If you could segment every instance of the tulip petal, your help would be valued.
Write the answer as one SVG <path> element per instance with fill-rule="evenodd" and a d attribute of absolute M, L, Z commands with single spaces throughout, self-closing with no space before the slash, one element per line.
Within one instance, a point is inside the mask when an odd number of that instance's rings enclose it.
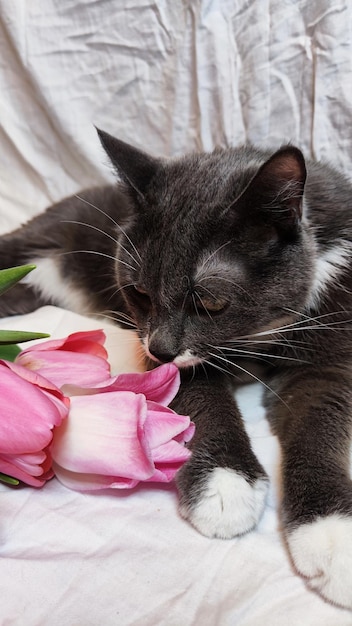
<path fill-rule="evenodd" d="M 28 369 L 39 373 L 53 382 L 56 386 L 61 387 L 65 384 L 73 383 L 79 386 L 88 387 L 93 386 L 97 383 L 110 379 L 110 366 L 107 360 L 107 353 L 103 345 L 106 336 L 102 330 L 74 333 L 63 339 L 47 341 L 28 348 L 20 353 L 16 359 L 16 363 Z"/>
<path fill-rule="evenodd" d="M 56 476 L 62 484 L 71 489 L 79 491 L 90 491 L 113 488 L 118 489 L 130 489 L 135 487 L 139 482 L 139 480 L 129 478 L 95 474 L 72 472 L 62 467 L 54 462 L 53 467 Z"/>
<path fill-rule="evenodd" d="M 41 375 L 53 382 L 57 387 L 61 387 L 65 384 L 73 382 L 77 385 L 84 387 L 89 387 L 99 382 L 110 379 L 110 367 L 107 361 L 100 357 L 86 353 L 58 351 L 37 351 L 33 349 L 26 352 L 21 352 L 16 359 L 16 363 L 32 371 L 36 371 Z"/>
<path fill-rule="evenodd" d="M 152 450 L 153 463 L 177 463 L 180 461 L 185 462 L 191 455 L 191 451 L 183 445 L 174 440 L 171 440 Z"/>
<path fill-rule="evenodd" d="M 155 472 L 148 480 L 148 482 L 169 482 L 174 478 L 176 473 L 180 468 L 191 456 L 191 451 L 173 439 L 155 449 L 152 451 L 153 461 L 155 465 Z"/>
<path fill-rule="evenodd" d="M 151 476 L 154 470 L 149 449 L 146 443 L 143 428 L 146 417 L 147 408 L 144 396 L 127 391 L 111 392 L 111 393 L 72 397 L 69 418 L 55 431 L 51 450 L 54 463 L 67 470 L 80 473 L 100 474 L 139 480 L 144 480 Z"/>
<path fill-rule="evenodd" d="M 17 363 L 3 360 L 1 358 L 0 363 L 0 367 L 6 367 L 10 370 L 14 372 L 20 378 L 30 383 L 34 386 L 46 391 L 66 403 L 69 404 L 69 400 L 65 400 L 65 397 L 60 389 L 53 383 L 47 379 L 37 372 L 32 371 L 24 367 Z"/>
<path fill-rule="evenodd" d="M 40 476 L 43 472 L 42 468 L 40 467 L 42 463 L 45 463 L 46 455 L 43 451 L 39 451 L 35 453 L 28 453 L 22 454 L 18 456 L 12 455 L 2 455 L 3 460 L 10 460 L 15 466 L 27 473 L 29 473 L 34 476 Z"/>
<path fill-rule="evenodd" d="M 133 373 L 121 374 L 113 377 L 108 381 L 97 383 L 91 393 L 101 393 L 123 391 L 128 390 L 135 393 L 140 393 L 144 395 L 146 399 L 162 405 L 168 405 L 175 396 L 180 386 L 180 377 L 179 370 L 173 363 L 161 365 L 152 370 L 141 373 Z M 71 393 L 79 394 L 79 388 L 72 386 Z M 89 393 L 88 390 L 83 393 Z"/>
<path fill-rule="evenodd" d="M 188 458 L 181 461 L 177 462 L 173 464 L 172 463 L 168 464 L 163 464 L 159 467 L 157 464 L 155 467 L 155 471 L 153 475 L 145 482 L 151 482 L 149 483 L 155 482 L 168 483 L 174 480 L 175 476 L 177 472 Z"/>
<path fill-rule="evenodd" d="M 23 351 L 25 353 L 33 350 L 40 351 L 56 351 L 61 350 L 73 352 L 79 352 L 96 355 L 107 360 L 107 352 L 103 346 L 106 338 L 105 334 L 103 330 L 91 330 L 72 333 L 68 337 L 59 339 L 51 340 L 39 343 L 34 346 Z"/>
<path fill-rule="evenodd" d="M 108 356 L 107 350 L 104 347 L 106 336 L 103 330 L 93 330 L 91 331 L 86 331 L 70 334 L 67 338 L 61 349 L 69 351 L 90 354 L 107 360 Z"/>
<path fill-rule="evenodd" d="M 178 369 L 174 364 L 170 363 L 159 366 L 150 371 L 144 373 L 124 374 L 119 375 L 116 380 L 117 388 L 128 389 L 137 393 L 143 393 L 147 399 L 163 405 L 168 405 L 174 398 L 180 386 L 180 374 Z"/>
<path fill-rule="evenodd" d="M 149 401 L 147 404 L 148 409 L 147 418 L 144 427 L 146 437 L 151 448 L 152 449 L 156 448 L 180 435 L 189 428 L 191 423 L 189 417 L 183 416 L 176 413 L 170 409 L 156 404 Z M 194 426 L 191 429 L 193 435 Z M 186 441 L 185 439 L 181 439 L 182 441 Z"/>
<path fill-rule="evenodd" d="M 34 487 L 40 487 L 44 485 L 47 480 L 53 477 L 53 472 L 51 471 L 44 473 L 42 472 L 40 478 L 32 476 L 15 465 L 12 461 L 11 457 L 5 458 L 0 454 L 0 472 L 1 472 L 17 479 L 24 483 Z"/>
<path fill-rule="evenodd" d="M 0 386 L 1 408 L 0 433 L 0 453 L 9 454 L 17 454 L 37 452 L 43 449 L 52 441 L 52 428 L 60 423 L 67 414 L 67 405 L 60 399 L 42 390 L 17 374 L 22 368 L 16 367 L 14 372 L 11 363 L 9 368 L 0 361 Z"/>

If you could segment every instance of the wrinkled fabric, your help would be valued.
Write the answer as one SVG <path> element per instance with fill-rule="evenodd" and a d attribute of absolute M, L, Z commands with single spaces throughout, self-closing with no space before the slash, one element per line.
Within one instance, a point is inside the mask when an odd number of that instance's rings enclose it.
<path fill-rule="evenodd" d="M 114 179 L 110 167 L 95 135 L 94 124 L 156 155 L 170 156 L 197 149 L 211 150 L 217 145 L 238 145 L 247 140 L 264 147 L 290 141 L 299 145 L 307 156 L 330 160 L 350 175 L 352 168 L 352 4 L 346 0 L 118 0 L 30 0 L 0 0 L 0 231 L 11 230 L 49 204 L 83 188 Z M 257 531 L 230 541 L 204 539 L 178 516 L 175 485 L 139 486 L 132 494 L 87 495 L 67 490 L 55 478 L 40 491 L 27 488 L 14 491 L 0 484 L 0 564 L 1 584 L 0 623 L 18 626 L 200 626 L 352 626 L 351 613 L 330 606 L 305 588 L 304 581 L 294 574 L 278 530 L 279 448 L 265 420 L 258 387 L 248 386 L 239 397 L 254 450 L 272 478 L 267 506 Z M 91 320 L 48 307 L 17 321 L 17 328 L 49 332 L 56 337 L 93 327 Z M 143 361 L 130 334 L 110 327 L 107 333 L 108 356 L 114 373 L 143 370 Z M 14 320 L 6 320 L 7 328 L 14 328 Z"/>
<path fill-rule="evenodd" d="M 180 626 L 262 626 L 266 624 L 273 626 L 351 626 L 351 613 L 331 606 L 306 589 L 303 581 L 293 572 L 279 532 L 278 506 L 279 502 L 279 453 L 277 441 L 270 431 L 261 404 L 260 385 L 248 385 L 237 394 L 254 451 L 271 478 L 269 495 L 264 514 L 256 531 L 232 540 L 206 539 L 178 516 L 175 484 L 154 487 L 150 482 L 127 493 L 99 491 L 99 495 L 76 492 L 65 488 L 55 477 L 40 490 L 25 488 L 16 491 L 0 484 L 1 511 L 0 538 L 0 573 L 2 581 L 2 596 L 0 606 L 0 622 L 26 626 L 60 626 L 65 623 L 80 626 Z M 54 338 L 85 328 L 100 327 L 102 323 L 53 307 L 45 307 L 27 316 L 2 320 L 3 327 L 33 330 L 44 327 Z M 122 372 L 128 356 L 125 351 L 121 362 L 116 359 L 116 336 L 131 349 L 129 332 L 106 326 L 109 361 L 115 356 L 114 370 Z M 138 358 L 133 361 L 130 354 L 129 370 L 138 372 L 140 365 Z M 161 440 L 157 429 L 148 433 L 155 445 Z"/>
<path fill-rule="evenodd" d="M 94 125 L 157 155 L 169 156 L 196 149 L 212 150 L 215 145 L 238 145 L 246 141 L 265 146 L 279 146 L 284 140 L 298 143 L 308 157 L 330 159 L 348 173 L 352 168 L 352 113 L 351 96 L 352 46 L 352 6 L 347 0 L 310 2 L 306 0 L 262 0 L 155 1 L 124 0 L 114 3 L 108 0 L 67 0 L 61 3 L 54 0 L 16 1 L 0 0 L 0 108 L 0 196 L 2 200 L 1 230 L 15 226 L 26 215 L 33 215 L 52 202 L 85 187 L 111 180 L 111 173 L 95 132 Z"/>

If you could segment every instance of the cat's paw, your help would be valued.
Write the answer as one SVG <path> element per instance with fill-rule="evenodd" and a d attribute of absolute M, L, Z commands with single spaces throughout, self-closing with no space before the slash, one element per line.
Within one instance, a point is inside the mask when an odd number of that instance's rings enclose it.
<path fill-rule="evenodd" d="M 186 519 L 202 534 L 206 536 L 227 539 L 246 533 L 256 526 L 264 508 L 269 481 L 265 478 L 257 478 L 253 483 L 249 483 L 242 475 L 230 468 L 216 467 L 208 473 L 196 500 L 189 503 L 181 498 L 180 511 L 181 515 Z"/>
<path fill-rule="evenodd" d="M 288 546 L 296 569 L 307 581 L 308 586 L 316 591 L 326 599 L 335 604 L 352 610 L 352 518 L 334 514 L 303 525 L 288 534 L 287 539 Z"/>

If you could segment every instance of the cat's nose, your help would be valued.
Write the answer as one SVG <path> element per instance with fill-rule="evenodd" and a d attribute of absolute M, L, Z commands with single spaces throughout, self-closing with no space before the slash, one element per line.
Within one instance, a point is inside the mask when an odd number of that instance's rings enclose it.
<path fill-rule="evenodd" d="M 171 335 L 165 331 L 159 329 L 153 332 L 145 341 L 145 348 L 147 353 L 152 359 L 157 361 L 160 363 L 169 363 L 173 361 L 178 354 L 179 350 L 177 343 Z"/>
<path fill-rule="evenodd" d="M 176 358 L 177 354 L 178 353 L 160 351 L 156 350 L 151 350 L 149 347 L 149 352 L 152 358 L 154 358 L 161 363 L 167 363 L 171 362 Z"/>

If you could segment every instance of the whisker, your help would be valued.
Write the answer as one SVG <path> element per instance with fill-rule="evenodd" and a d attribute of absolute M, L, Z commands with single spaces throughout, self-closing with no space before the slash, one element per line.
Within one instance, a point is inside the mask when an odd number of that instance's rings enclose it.
<path fill-rule="evenodd" d="M 134 345 L 141 345 L 141 343 L 138 337 L 133 336 L 121 338 L 119 335 L 117 338 L 118 340 L 118 344 L 115 344 L 118 346 L 122 344 Z M 121 328 L 118 330 L 124 330 L 130 334 L 131 335 L 132 335 L 132 331 L 131 333 L 129 329 L 121 329 Z M 110 332 L 110 338 L 112 335 L 111 330 Z M 114 337 L 111 338 L 114 339 Z"/>
<path fill-rule="evenodd" d="M 108 310 L 108 309 L 104 311 L 99 314 L 104 314 L 119 315 L 132 322 L 134 322 L 134 319 L 129 315 L 123 311 L 112 309 Z"/>
<path fill-rule="evenodd" d="M 345 323 L 352 323 L 352 319 L 347 319 L 349 320 L 344 320 L 333 322 L 326 324 L 321 324 L 317 323 L 317 325 L 305 326 L 298 328 L 294 328 L 283 331 L 279 330 L 278 333 L 285 332 L 298 332 L 302 330 L 322 330 L 320 331 L 327 330 L 337 331 L 344 330 L 352 330 L 348 326 L 344 327 L 337 328 L 335 327 Z"/>
<path fill-rule="evenodd" d="M 200 315 L 199 310 L 196 303 L 195 299 L 195 295 L 193 291 L 191 294 L 191 296 L 192 300 L 195 311 L 198 317 L 199 319 L 200 317 Z"/>
<path fill-rule="evenodd" d="M 268 354 L 252 352 L 243 350 L 235 350 L 236 353 L 232 352 L 232 353 L 225 356 L 221 351 L 221 348 L 217 346 L 210 346 L 208 343 L 208 346 L 214 349 L 219 351 L 218 358 L 221 358 L 221 355 L 224 358 L 229 357 L 228 359 L 229 363 L 233 363 L 234 366 L 236 366 L 236 362 L 234 362 L 229 358 L 234 357 L 235 359 L 240 358 L 253 360 L 254 357 L 256 360 L 271 366 L 270 358 L 274 357 L 269 352 Z M 230 348 L 227 350 L 231 350 Z"/>
<path fill-rule="evenodd" d="M 107 293 L 111 291 L 112 285 L 109 285 L 95 291 L 95 294 L 102 294 Z"/>
<path fill-rule="evenodd" d="M 102 317 L 106 319 L 111 320 L 116 323 L 119 323 L 129 327 L 135 331 L 137 330 L 136 324 L 134 322 L 130 317 L 122 313 L 118 312 L 112 312 L 109 316 L 108 312 L 104 313 L 98 313 L 97 315 L 98 317 Z"/>
<path fill-rule="evenodd" d="M 221 276 L 215 275 L 217 274 L 211 274 L 213 275 L 208 275 L 203 277 L 198 280 L 198 284 L 205 280 L 208 280 L 213 278 L 217 280 L 221 280 L 227 282 L 231 284 L 237 289 L 241 290 L 242 291 L 247 295 L 248 295 L 251 300 L 256 301 L 252 294 L 245 289 L 245 288 L 234 281 Z M 202 287 L 204 289 L 205 289 L 203 285 Z"/>
<path fill-rule="evenodd" d="M 199 285 L 204 291 L 208 292 L 209 295 L 215 300 L 217 299 L 216 295 L 207 288 L 201 285 Z M 198 281 L 195 286 L 196 287 L 201 281 Z M 197 293 L 196 291 L 195 289 L 195 293 Z M 199 294 L 197 294 L 198 296 L 199 298 Z"/>
<path fill-rule="evenodd" d="M 208 381 L 209 379 L 207 369 L 206 370 L 203 360 L 200 364 L 202 368 L 207 379 Z M 211 362 L 207 362 L 208 364 Z"/>
<path fill-rule="evenodd" d="M 192 365 L 192 374 L 191 381 L 192 383 L 195 377 L 196 371 L 195 365 Z"/>
<path fill-rule="evenodd" d="M 123 249 L 126 254 L 136 263 L 138 267 L 142 267 L 141 266 L 140 262 L 136 259 L 132 253 L 128 251 L 126 247 L 118 240 L 116 243 L 118 244 L 116 245 Z"/>
<path fill-rule="evenodd" d="M 351 311 L 335 311 L 312 317 L 312 316 L 307 315 L 302 312 L 298 312 L 292 309 L 285 307 L 284 310 L 285 310 L 296 315 L 300 315 L 300 316 L 305 318 L 305 321 L 314 321 L 318 324 L 320 324 L 320 320 L 325 318 L 328 317 L 349 313 L 351 313 Z M 347 320 L 341 320 L 343 321 L 337 322 L 337 321 L 329 323 L 327 325 L 339 323 L 342 323 Z M 325 323 L 320 325 L 325 326 Z"/>
<path fill-rule="evenodd" d="M 291 357 L 288 357 L 280 355 L 276 355 L 269 353 L 263 353 L 255 351 L 251 351 L 244 349 L 222 346 L 217 346 L 208 344 L 208 348 L 209 347 L 216 350 L 225 350 L 234 354 L 239 357 L 243 356 L 244 357 L 251 356 L 260 357 L 264 357 L 269 362 L 271 362 L 267 359 L 279 359 L 287 361 L 288 360 L 298 362 L 302 362 L 307 363 L 309 362 L 305 361 Z"/>
<path fill-rule="evenodd" d="M 140 264 L 135 258 L 123 245 L 120 241 L 111 235 L 107 232 L 91 224 L 75 220 L 61 220 L 61 224 L 62 223 L 74 224 L 87 227 L 98 232 L 112 240 L 116 245 L 121 247 L 130 258 L 140 267 Z M 138 268 L 133 268 L 136 269 Z"/>
<path fill-rule="evenodd" d="M 60 220 L 60 223 L 65 223 L 78 225 L 87 227 L 100 233 L 112 240 L 115 244 L 118 244 L 118 240 L 109 233 L 100 228 L 88 223 L 76 220 Z"/>
<path fill-rule="evenodd" d="M 103 312 L 106 314 L 110 314 L 112 316 L 120 316 L 120 317 L 125 319 L 133 324 L 135 324 L 135 322 L 133 318 L 129 315 L 126 313 L 122 311 L 110 310 L 111 311 L 107 310 Z"/>
<path fill-rule="evenodd" d="M 337 313 L 330 313 L 322 315 L 301 320 L 279 327 L 237 337 L 237 340 L 271 335 L 274 334 L 279 334 L 295 332 L 306 330 L 337 330 L 330 327 L 340 325 L 340 324 L 352 322 L 352 319 L 336 321 L 323 324 L 319 322 L 320 319 L 329 316 L 335 315 Z M 315 322 L 316 325 L 310 325 L 302 326 L 302 324 L 307 324 L 307 321 Z"/>
<path fill-rule="evenodd" d="M 265 387 L 269 391 L 281 402 L 282 402 L 292 415 L 292 410 L 283 399 L 266 383 L 251 372 L 240 366 L 236 363 L 229 362 L 225 357 L 222 357 L 212 353 L 208 353 L 213 357 L 221 360 L 235 367 L 255 380 Z"/>
<path fill-rule="evenodd" d="M 219 364 L 215 363 L 212 361 L 206 359 L 205 358 L 203 362 L 217 370 L 226 375 L 229 375 L 235 378 L 240 378 L 234 372 L 227 369 L 222 368 Z"/>
<path fill-rule="evenodd" d="M 79 200 L 90 206 L 95 209 L 109 219 L 115 226 L 119 226 L 117 222 L 106 212 L 102 209 L 100 208 L 96 205 L 90 202 L 89 201 L 78 194 L 75 194 L 75 197 Z"/>
<path fill-rule="evenodd" d="M 135 283 L 132 282 L 121 286 L 114 291 L 111 295 L 109 299 L 110 300 L 115 296 L 121 291 L 126 288 L 133 286 L 134 286 Z M 112 288 L 110 287 L 109 287 L 105 290 L 109 290 Z"/>
<path fill-rule="evenodd" d="M 220 246 L 207 257 L 202 263 L 202 267 L 203 267 L 207 264 L 208 264 L 211 259 L 212 258 L 222 249 L 228 245 L 233 241 L 231 239 Z"/>
<path fill-rule="evenodd" d="M 280 346 L 287 347 L 293 344 L 300 346 L 305 346 L 309 345 L 309 342 L 303 340 L 293 339 L 288 339 L 284 337 L 280 338 L 275 338 L 270 339 L 260 339 L 259 341 L 256 339 L 247 339 L 243 340 L 239 339 L 235 339 L 223 340 L 224 343 L 234 344 L 239 343 L 237 344 L 243 345 L 244 340 L 246 344 L 258 346 L 258 344 L 263 345 L 267 344 L 272 345 L 276 345 Z"/>
<path fill-rule="evenodd" d="M 194 292 L 194 293 L 198 298 L 202 307 L 202 311 L 203 309 L 207 314 L 211 321 L 214 322 L 214 320 L 210 312 L 207 308 L 202 305 L 202 300 L 199 294 L 195 289 Z M 199 317 L 199 312 L 198 308 L 195 302 L 195 306 L 197 310 Z M 192 300 L 194 297 L 192 293 L 192 295 Z M 209 293 L 211 293 L 210 291 Z"/>
<path fill-rule="evenodd" d="M 83 250 L 74 250 L 60 253 L 56 256 L 62 256 L 79 253 L 86 254 L 91 254 L 104 257 L 109 259 L 115 262 L 121 263 L 130 269 L 136 272 L 136 268 L 126 262 L 123 261 L 112 255 L 98 251 L 91 250 L 87 250 L 81 249 Z"/>
<path fill-rule="evenodd" d="M 98 211 L 106 217 L 111 220 L 112 223 L 118 228 L 119 228 L 130 244 L 140 260 L 141 261 L 143 260 L 142 259 L 136 247 L 130 238 L 120 224 L 113 219 L 110 215 L 97 206 L 93 204 L 87 200 L 76 194 L 75 197 Z"/>

